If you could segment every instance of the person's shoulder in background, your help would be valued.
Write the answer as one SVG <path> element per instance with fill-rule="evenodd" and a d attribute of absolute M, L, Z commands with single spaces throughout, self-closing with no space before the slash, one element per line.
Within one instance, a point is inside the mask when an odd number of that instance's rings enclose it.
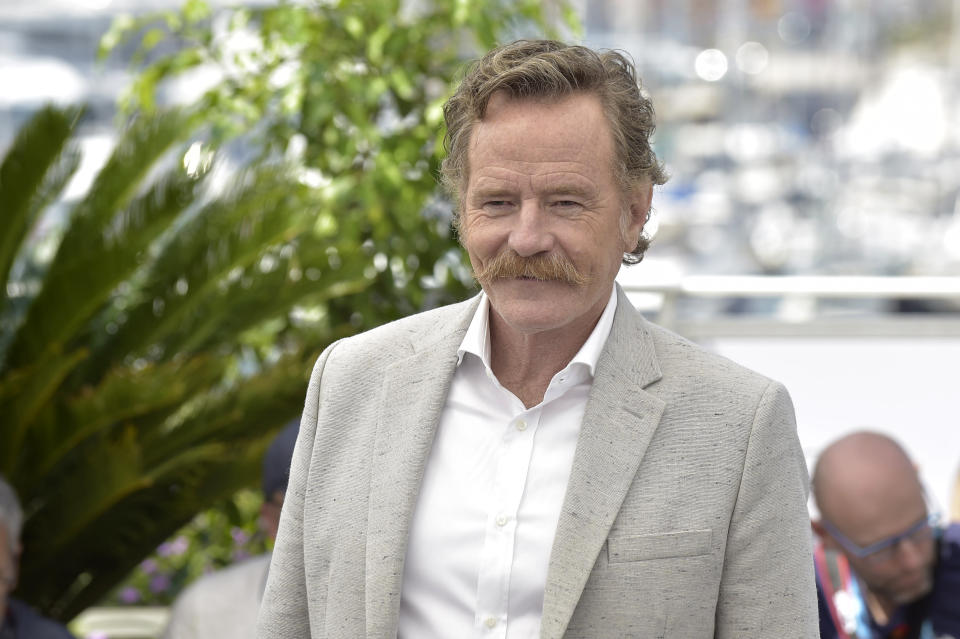
<path fill-rule="evenodd" d="M 271 555 L 267 554 L 250 558 L 202 577 L 189 586 L 174 604 L 164 639 L 215 639 L 220 636 L 241 639 L 246 636 L 252 637 Z"/>
<path fill-rule="evenodd" d="M 10 596 L 7 601 L 8 612 L 15 620 L 18 638 L 31 639 L 75 639 L 73 635 L 62 625 L 37 613 L 27 604 Z"/>
<path fill-rule="evenodd" d="M 960 522 L 954 522 L 945 527 L 942 532 L 940 544 L 940 554 L 935 576 L 935 583 L 929 608 L 934 618 L 935 629 L 938 633 L 960 637 L 960 568 Z"/>

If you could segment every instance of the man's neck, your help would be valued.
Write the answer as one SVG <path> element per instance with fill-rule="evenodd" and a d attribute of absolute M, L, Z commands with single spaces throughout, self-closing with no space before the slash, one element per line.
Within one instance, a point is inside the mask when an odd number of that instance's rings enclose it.
<path fill-rule="evenodd" d="M 521 333 L 508 327 L 491 307 L 489 322 L 491 345 L 491 367 L 499 382 L 521 400 L 527 409 L 542 402 L 545 393 L 554 375 L 566 367 L 589 337 L 599 318 L 599 314 L 590 322 L 578 327 L 565 327 L 557 330 L 534 333 Z"/>

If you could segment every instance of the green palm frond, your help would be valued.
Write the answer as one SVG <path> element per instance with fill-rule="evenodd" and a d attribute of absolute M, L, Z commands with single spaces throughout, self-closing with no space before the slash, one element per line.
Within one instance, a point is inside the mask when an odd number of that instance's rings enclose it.
<path fill-rule="evenodd" d="M 272 365 L 266 366 L 255 375 L 239 380 L 228 388 L 200 395 L 185 414 L 167 421 L 170 428 L 162 437 L 157 433 L 145 440 L 145 453 L 151 464 L 175 455 L 178 451 L 209 443 L 227 435 L 228 439 L 243 438 L 256 438 L 262 435 L 264 424 L 285 423 L 298 414 L 302 406 L 310 369 L 317 353 L 292 352 Z"/>
<path fill-rule="evenodd" d="M 181 116 L 160 117 L 158 122 L 141 121 L 130 130 L 86 196 L 73 210 L 53 259 L 36 274 L 43 284 L 32 297 L 7 351 L 6 367 L 0 377 L 0 468 L 18 486 L 28 514 L 24 540 L 33 550 L 23 569 L 19 592 L 53 614 L 69 615 L 94 602 L 155 545 L 202 508 L 248 484 L 269 435 L 299 411 L 312 358 L 324 342 L 307 351 L 297 345 L 278 361 L 262 362 L 256 371 L 238 376 L 234 357 L 242 331 L 284 314 L 263 301 L 262 292 L 278 282 L 259 266 L 264 255 L 296 240 L 312 227 L 310 210 L 302 205 L 304 188 L 279 169 L 262 169 L 241 182 L 232 195 L 198 206 L 205 175 L 189 175 L 177 165 L 163 173 L 157 168 L 184 121 Z M 48 152 L 33 204 L 47 203 L 67 175 L 56 167 L 72 165 Z M 228 275 L 239 270 L 251 278 L 260 303 L 242 305 Z M 284 290 L 287 307 L 298 296 L 331 294 L 356 287 L 332 280 L 310 289 Z M 183 349 L 190 327 L 204 327 L 190 350 Z M 177 495 L 170 507 L 158 507 L 164 493 Z M 153 314 L 157 298 L 171 313 Z M 23 233 L 14 254 L 30 239 Z"/>
<path fill-rule="evenodd" d="M 56 392 L 62 381 L 86 354 L 85 350 L 79 349 L 67 354 L 49 352 L 38 361 L 27 367 L 9 372 L 0 379 L 0 415 L 4 416 L 0 424 L 0 439 L 4 444 L 0 449 L 0 471 L 7 476 L 15 476 L 25 460 L 20 453 L 29 428 L 39 412 Z"/>
<path fill-rule="evenodd" d="M 223 359 L 206 356 L 183 361 L 175 360 L 145 365 L 141 368 L 120 368 L 112 370 L 97 387 L 82 387 L 77 395 L 67 401 L 67 418 L 58 423 L 53 433 L 38 433 L 37 436 L 57 443 L 51 446 L 40 447 L 45 456 L 34 461 L 33 467 L 36 474 L 41 475 L 54 471 L 58 463 L 81 443 L 118 423 L 148 415 L 160 418 L 174 412 L 176 408 L 200 389 L 209 388 L 219 380 L 227 363 Z M 150 422 L 137 423 L 141 430 L 149 427 Z"/>
<path fill-rule="evenodd" d="M 67 618 L 98 599 L 121 576 L 177 527 L 186 522 L 201 507 L 230 495 L 255 477 L 261 454 L 272 431 L 264 425 L 282 423 L 298 414 L 313 356 L 300 353 L 287 356 L 260 374 L 221 391 L 197 393 L 188 410 L 167 421 L 169 428 L 144 431 L 135 419 L 100 433 L 77 448 L 81 455 L 70 455 L 57 475 L 46 475 L 45 500 L 34 500 L 32 518 L 36 533 L 30 544 L 52 550 L 48 555 L 57 559 L 35 561 L 23 567 L 20 590 L 32 594 L 47 609 Z M 83 570 L 97 575 L 93 588 L 79 587 L 74 581 Z M 58 590 L 49 588 L 51 578 L 59 584 Z"/>
<path fill-rule="evenodd" d="M 46 106 L 21 130 L 0 166 L 0 282 L 6 282 L 12 265 L 26 234 L 41 212 L 59 192 L 76 169 L 78 158 L 75 152 L 64 153 L 79 114 L 78 110 L 61 110 Z"/>
<path fill-rule="evenodd" d="M 184 140 L 195 131 L 201 120 L 200 114 L 187 110 L 171 110 L 159 113 L 152 117 L 139 117 L 132 120 L 119 140 L 110 157 L 99 172 L 92 186 L 74 212 L 70 230 L 64 238 L 63 243 L 68 250 L 75 248 L 84 241 L 86 234 L 105 227 L 117 212 L 125 208 L 144 184 L 150 173 L 168 150 Z"/>
<path fill-rule="evenodd" d="M 257 475 L 263 451 L 270 438 L 269 430 L 258 442 L 226 449 L 219 461 L 211 461 L 155 482 L 117 502 L 92 525 L 66 545 L 61 553 L 32 562 L 21 571 L 19 591 L 30 594 L 33 602 L 58 618 L 70 619 L 87 607 L 101 601 L 108 591 L 176 530 L 188 522 L 199 512 L 250 484 L 250 478 Z"/>
<path fill-rule="evenodd" d="M 297 186 L 273 171 L 261 171 L 257 175 L 260 179 L 240 179 L 240 186 L 232 193 L 210 203 L 166 238 L 159 250 L 159 254 L 147 267 L 137 297 L 124 312 L 124 319 L 114 335 L 101 335 L 85 375 L 96 377 L 117 361 L 117 357 L 132 353 L 148 356 L 148 347 L 161 344 L 164 338 L 184 326 L 185 319 L 222 286 L 232 271 L 243 268 L 256 261 L 266 248 L 298 236 L 310 224 L 309 211 L 284 203 L 295 195 Z M 224 332 L 220 335 L 223 341 L 231 341 L 236 334 Z"/>
<path fill-rule="evenodd" d="M 152 241 L 170 225 L 195 199 L 200 181 L 175 168 L 120 211 L 108 217 L 98 212 L 99 224 L 93 226 L 93 217 L 80 217 L 72 224 L 46 274 L 43 288 L 29 308 L 25 322 L 26 330 L 20 330 L 9 349 L 8 360 L 11 365 L 18 366 L 46 353 L 59 352 L 103 304 L 116 286 L 128 278 L 144 262 L 144 253 Z"/>
<path fill-rule="evenodd" d="M 245 280 L 243 275 L 224 290 L 206 299 L 179 329 L 175 334 L 171 334 L 166 342 L 168 350 L 191 352 L 210 348 L 220 341 L 222 331 L 235 336 L 289 310 L 296 305 L 323 306 L 328 301 L 362 293 L 370 288 L 372 281 L 359 272 L 350 277 L 342 272 L 336 280 L 318 282 L 302 278 L 292 282 L 286 272 L 278 270 L 269 277 L 262 276 Z M 328 342 L 345 335 L 335 335 L 330 329 Z"/>

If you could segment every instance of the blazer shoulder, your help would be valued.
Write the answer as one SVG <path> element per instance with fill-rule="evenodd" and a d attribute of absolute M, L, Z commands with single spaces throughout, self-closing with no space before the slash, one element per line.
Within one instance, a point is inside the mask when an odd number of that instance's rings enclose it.
<path fill-rule="evenodd" d="M 336 353 L 331 352 L 330 356 L 341 362 L 345 360 L 368 362 L 384 359 L 392 361 L 414 352 L 430 348 L 455 333 L 465 331 L 479 302 L 479 296 L 467 300 L 422 312 L 399 319 L 336 342 Z"/>
<path fill-rule="evenodd" d="M 715 352 L 709 350 L 665 328 L 644 319 L 643 326 L 652 342 L 665 378 L 673 375 L 692 376 L 713 388 L 762 391 L 771 385 L 780 383 L 764 375 Z"/>

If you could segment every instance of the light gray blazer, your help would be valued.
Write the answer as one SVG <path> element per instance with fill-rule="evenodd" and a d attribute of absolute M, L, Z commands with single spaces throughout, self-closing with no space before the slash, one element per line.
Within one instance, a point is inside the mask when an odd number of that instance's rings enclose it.
<path fill-rule="evenodd" d="M 789 398 L 782 386 L 644 320 L 620 291 L 612 329 L 598 364 L 553 545 L 544 596 L 542 638 L 809 639 L 819 636 L 809 523 L 806 507 L 807 475 Z M 416 315 L 333 344 L 318 359 L 310 382 L 277 541 L 258 624 L 259 639 L 386 639 L 396 637 L 402 573 L 411 518 L 428 454 L 456 366 L 456 352 L 479 300 L 473 300 Z"/>

